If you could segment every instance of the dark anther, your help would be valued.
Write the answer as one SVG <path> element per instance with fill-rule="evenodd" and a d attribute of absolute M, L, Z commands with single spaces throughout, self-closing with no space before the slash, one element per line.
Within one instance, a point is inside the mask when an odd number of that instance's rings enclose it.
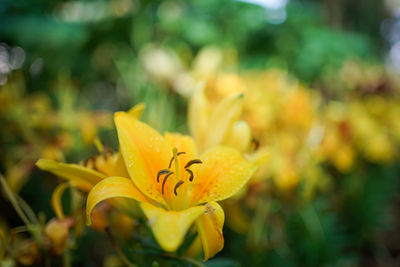
<path fill-rule="evenodd" d="M 173 172 L 169 172 L 164 178 L 162 185 L 162 194 L 164 194 L 164 188 L 166 181 L 171 174 L 173 174 Z"/>
<path fill-rule="evenodd" d="M 190 174 L 189 181 L 192 182 L 194 177 L 193 172 L 189 169 L 184 169 Z"/>
<path fill-rule="evenodd" d="M 191 165 L 196 164 L 201 164 L 202 162 L 202 161 L 198 159 L 193 159 L 195 160 L 191 160 L 185 165 L 185 169 L 190 167 Z"/>
<path fill-rule="evenodd" d="M 173 156 L 170 161 L 169 164 L 168 168 L 170 169 L 173 161 L 174 160 L 174 156 Z M 178 156 L 182 154 L 185 154 L 185 152 L 178 152 L 177 155 Z"/>
<path fill-rule="evenodd" d="M 161 175 L 166 174 L 172 172 L 168 169 L 163 169 L 159 171 L 157 175 L 157 182 L 159 182 L 159 179 Z"/>
<path fill-rule="evenodd" d="M 174 193 L 177 197 L 177 191 L 178 187 L 179 187 L 185 182 L 181 180 L 175 185 L 174 192 Z"/>

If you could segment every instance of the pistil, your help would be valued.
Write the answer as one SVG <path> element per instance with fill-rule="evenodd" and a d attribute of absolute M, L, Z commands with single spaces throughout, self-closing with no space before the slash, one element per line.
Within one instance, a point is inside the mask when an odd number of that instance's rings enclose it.
<path fill-rule="evenodd" d="M 165 176 L 162 182 L 162 194 L 164 194 L 165 189 L 165 185 L 168 178 L 173 174 L 175 175 L 175 179 L 173 180 L 177 181 L 174 188 L 174 195 L 178 197 L 177 189 L 185 183 L 184 179 L 182 179 L 181 174 L 181 168 L 180 163 L 178 159 L 178 155 L 185 154 L 185 152 L 178 152 L 177 148 L 175 146 L 172 151 L 173 155 L 169 163 L 168 168 L 169 169 L 162 169 L 158 172 L 157 177 L 157 183 L 161 182 L 160 181 L 160 177 L 165 174 Z M 189 177 L 188 179 L 191 183 L 194 179 L 194 175 L 193 171 L 189 168 L 194 164 L 202 164 L 202 161 L 199 159 L 194 159 L 187 162 L 184 167 L 184 171 L 188 173 Z M 175 167 L 175 171 L 174 173 L 171 169 L 173 162 Z M 175 206 L 174 203 L 173 206 Z"/>

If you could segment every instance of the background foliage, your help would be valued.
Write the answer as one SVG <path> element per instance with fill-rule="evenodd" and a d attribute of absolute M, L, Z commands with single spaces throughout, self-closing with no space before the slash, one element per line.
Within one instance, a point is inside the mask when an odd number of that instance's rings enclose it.
<path fill-rule="evenodd" d="M 278 6 L 261 6 L 240 1 L 222 0 L 159 1 L 153 0 L 66 1 L 54 0 L 26 1 L 2 0 L 0 4 L 0 132 L 0 172 L 7 178 L 11 188 L 27 201 L 42 222 L 54 217 L 50 204 L 51 193 L 58 182 L 55 178 L 36 169 L 34 162 L 41 156 L 69 162 L 80 162 L 97 153 L 92 140 L 99 135 L 108 147 L 118 148 L 110 114 L 117 110 L 126 110 L 135 104 L 145 102 L 147 106 L 143 119 L 158 130 L 187 132 L 187 99 L 176 92 L 175 75 L 194 68 L 197 55 L 208 45 L 224 50 L 223 71 L 241 74 L 251 71 L 280 68 L 309 88 L 321 94 L 323 105 L 333 100 L 346 102 L 349 98 L 373 95 L 397 99 L 397 82 L 386 65 L 390 60 L 390 25 L 395 24 L 395 19 L 385 7 L 385 1 L 316 1 L 274 1 Z M 206 266 L 355 266 L 399 265 L 399 164 L 397 151 L 390 162 L 381 163 L 362 158 L 350 172 L 342 173 L 330 162 L 322 164 L 332 181 L 328 193 L 318 191 L 310 200 L 304 200 L 301 186 L 289 195 L 276 190 L 270 190 L 246 211 L 255 218 L 249 234 L 238 234 L 228 226 L 224 227 L 225 249 Z M 104 234 L 86 229 L 72 247 L 69 260 L 73 265 L 94 266 L 101 264 L 114 266 L 120 263 L 115 257 L 115 249 Z M 181 258 L 164 257 L 152 238 L 140 238 L 140 232 L 147 229 L 138 229 L 121 247 L 131 260 L 143 266 L 154 265 L 188 266 L 192 263 Z M 1 222 L 6 230 L 23 224 L 4 195 L 0 200 Z M 60 263 L 63 259 L 53 256 L 33 261 L 36 265 Z M 164 54 L 148 57 L 150 49 L 161 49 L 171 56 L 165 64 Z M 363 73 L 358 80 L 346 67 Z M 68 211 L 72 196 L 63 199 Z M 148 63 L 156 62 L 155 73 Z M 398 109 L 398 101 L 392 107 Z"/>

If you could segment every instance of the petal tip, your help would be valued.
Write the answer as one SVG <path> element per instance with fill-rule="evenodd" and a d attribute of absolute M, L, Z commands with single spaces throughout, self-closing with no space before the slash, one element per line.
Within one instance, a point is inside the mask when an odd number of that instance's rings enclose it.
<path fill-rule="evenodd" d="M 52 165 L 50 164 L 58 163 L 52 160 L 42 158 L 37 161 L 36 161 L 35 165 L 39 168 L 43 170 L 48 170 L 48 168 Z"/>
<path fill-rule="evenodd" d="M 122 111 L 118 111 L 114 113 L 114 119 L 120 118 L 121 117 L 125 115 L 126 113 Z"/>
<path fill-rule="evenodd" d="M 92 220 L 90 215 L 88 214 L 87 213 L 86 220 L 86 226 L 88 226 L 88 227 L 92 225 Z"/>
<path fill-rule="evenodd" d="M 40 159 L 36 161 L 35 164 L 38 168 L 42 168 L 40 167 L 42 164 L 42 159 Z"/>

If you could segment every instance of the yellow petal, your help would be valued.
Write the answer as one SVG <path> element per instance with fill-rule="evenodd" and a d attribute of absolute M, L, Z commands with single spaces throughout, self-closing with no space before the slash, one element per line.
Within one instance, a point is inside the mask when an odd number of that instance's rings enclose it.
<path fill-rule="evenodd" d="M 202 244 L 200 239 L 199 236 L 196 236 L 195 240 L 192 243 L 187 250 L 186 249 L 185 255 L 191 258 L 197 258 L 198 254 L 199 256 L 202 250 Z"/>
<path fill-rule="evenodd" d="M 172 154 L 172 150 L 165 141 L 163 137 L 159 133 L 149 126 L 135 119 L 125 112 L 117 112 L 115 115 L 115 121 L 120 144 L 120 149 L 124 159 L 126 167 L 131 178 L 139 189 L 150 198 L 151 198 L 161 203 L 165 203 L 161 193 L 161 183 L 157 183 L 157 174 L 159 170 L 167 168 Z"/>
<path fill-rule="evenodd" d="M 172 252 L 176 250 L 182 242 L 188 229 L 193 223 L 205 210 L 205 206 L 198 206 L 187 209 L 180 211 L 166 211 L 165 209 L 159 208 L 149 204 L 145 203 L 141 203 L 142 209 L 149 221 L 150 226 L 156 239 L 159 244 L 164 250 Z"/>
<path fill-rule="evenodd" d="M 251 134 L 251 130 L 248 124 L 244 121 L 237 121 L 233 126 L 229 132 L 228 130 L 228 134 L 224 142 L 224 145 L 235 148 L 238 150 L 242 152 L 246 152 L 249 148 L 251 143 L 252 136 Z"/>
<path fill-rule="evenodd" d="M 63 178 L 70 181 L 77 187 L 84 191 L 88 191 L 97 183 L 107 176 L 101 173 L 85 167 L 75 164 L 71 164 L 61 163 L 51 160 L 41 159 L 35 163 L 40 169 L 51 172 L 55 175 Z"/>
<path fill-rule="evenodd" d="M 51 200 L 51 204 L 58 219 L 63 219 L 64 217 L 63 209 L 62 204 L 62 196 L 64 192 L 70 185 L 69 183 L 62 183 L 57 186 L 53 192 Z"/>
<path fill-rule="evenodd" d="M 206 136 L 206 133 L 208 128 L 209 108 L 208 101 L 204 93 L 204 85 L 203 85 L 196 89 L 191 97 L 188 110 L 188 122 L 191 135 L 193 136 L 199 146 L 200 151 L 206 148 L 203 147 Z"/>
<path fill-rule="evenodd" d="M 129 115 L 133 116 L 136 119 L 140 119 L 141 116 L 145 108 L 145 104 L 144 103 L 140 103 L 134 106 L 128 111 Z"/>
<path fill-rule="evenodd" d="M 253 163 L 254 164 L 258 167 L 258 169 L 255 175 L 254 174 L 251 181 L 255 182 L 256 181 L 265 180 L 268 175 L 270 164 L 268 164 L 271 158 L 271 151 L 267 148 L 265 147 L 257 149 L 254 153 L 246 155 L 246 159 Z"/>
<path fill-rule="evenodd" d="M 207 137 L 205 141 L 205 148 L 209 148 L 217 145 L 221 145 L 227 136 L 228 132 L 230 131 L 234 124 L 239 118 L 241 114 L 242 110 L 243 98 L 243 94 L 240 93 L 226 97 L 220 102 L 217 105 L 211 114 L 207 127 L 208 131 Z"/>
<path fill-rule="evenodd" d="M 184 152 L 186 153 L 178 157 L 181 158 L 187 158 L 189 161 L 198 155 L 196 144 L 193 139 L 193 138 L 187 135 L 183 135 L 178 133 L 170 133 L 166 132 L 164 135 L 165 140 L 169 145 L 171 148 L 176 147 L 178 152 Z"/>
<path fill-rule="evenodd" d="M 136 200 L 140 202 L 148 202 L 147 198 L 139 191 L 130 179 L 121 177 L 109 177 L 96 184 L 89 193 L 88 196 L 86 206 L 87 224 L 89 225 L 92 223 L 90 214 L 95 206 L 100 202 L 107 199 L 118 197 L 123 197 L 132 199 Z"/>
<path fill-rule="evenodd" d="M 224 223 L 225 218 L 223 210 L 219 204 L 215 202 L 211 202 L 206 205 L 205 213 L 196 220 L 196 225 L 200 239 L 202 244 L 204 256 L 204 261 L 206 261 L 220 251 L 221 251 L 224 245 L 224 239 L 223 235 L 222 230 Z"/>
<path fill-rule="evenodd" d="M 191 202 L 192 204 L 223 200 L 230 197 L 241 189 L 251 177 L 253 175 L 257 168 L 254 164 L 246 160 L 237 150 L 226 147 L 215 147 L 204 153 L 200 158 L 203 162 L 202 166 L 198 168 L 197 176 L 195 175 L 193 183 L 194 183 Z"/>

